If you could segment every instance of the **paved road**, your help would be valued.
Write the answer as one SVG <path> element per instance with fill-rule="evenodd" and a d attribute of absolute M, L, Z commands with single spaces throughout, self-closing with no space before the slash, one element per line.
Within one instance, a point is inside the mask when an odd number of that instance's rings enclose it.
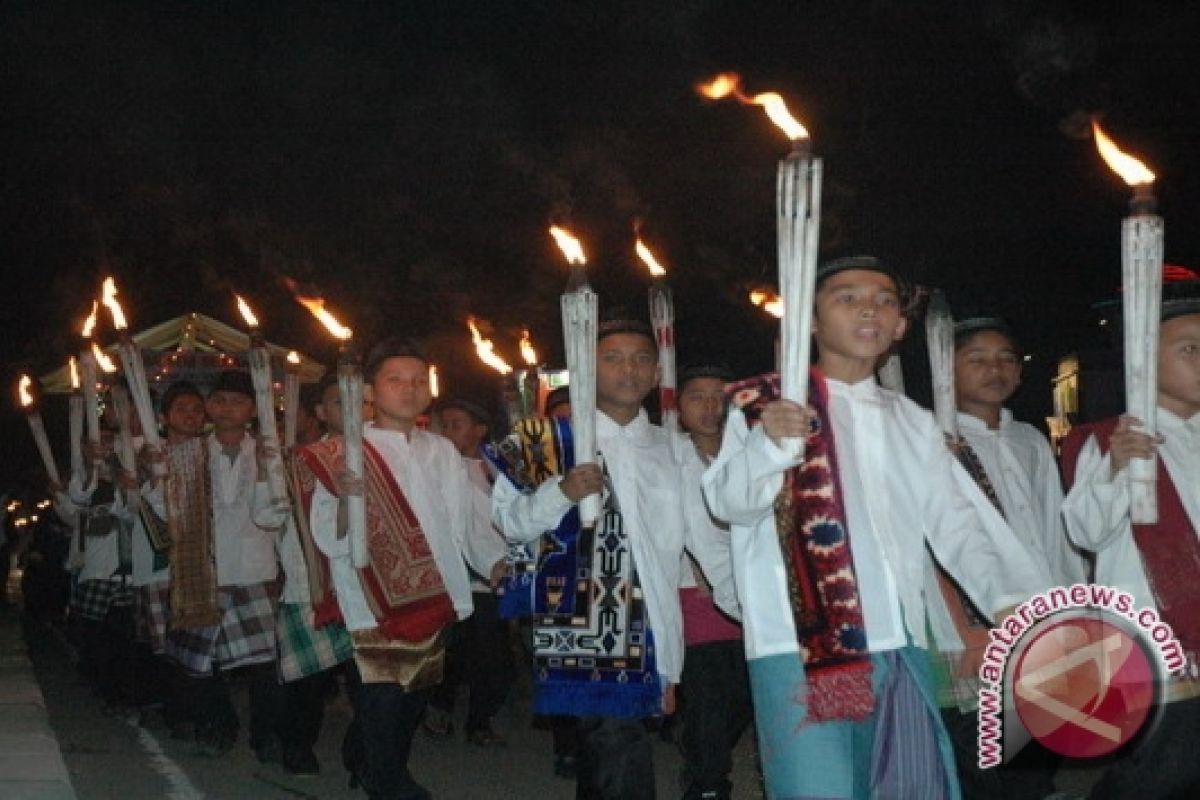
<path fill-rule="evenodd" d="M 109 715 L 77 678 L 66 647 L 51 635 L 32 640 L 30 648 L 52 723 L 80 800 L 151 798 L 178 800 L 253 798 L 257 800 L 330 800 L 367 797 L 361 790 L 350 791 L 338 756 L 341 737 L 350 716 L 344 692 L 331 701 L 317 751 L 323 770 L 317 777 L 299 778 L 286 774 L 279 765 L 259 765 L 244 740 L 246 694 L 240 687 L 234 695 L 242 712 L 243 734 L 234 750 L 217 760 L 196 754 L 194 744 L 172 740 L 157 715 L 140 725 L 135 715 Z M 510 741 L 506 748 L 483 749 L 467 744 L 459 733 L 454 740 L 434 740 L 419 733 L 410 762 L 415 776 L 441 800 L 529 798 L 548 800 L 573 798 L 574 784 L 552 775 L 551 735 L 530 725 L 528 685 L 519 686 L 497 721 L 496 729 Z M 655 744 L 658 796 L 664 800 L 679 797 L 678 778 L 681 760 L 675 745 L 660 741 Z M 747 734 L 738 750 L 735 777 L 737 800 L 759 798 L 751 739 Z M 461 731 L 463 713 L 455 726 Z"/>

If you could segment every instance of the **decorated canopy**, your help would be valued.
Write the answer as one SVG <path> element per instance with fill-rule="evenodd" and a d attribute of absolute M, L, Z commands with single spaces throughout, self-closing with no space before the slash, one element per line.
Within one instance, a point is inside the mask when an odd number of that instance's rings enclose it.
<path fill-rule="evenodd" d="M 152 387 L 163 388 L 177 380 L 187 379 L 205 388 L 221 369 L 245 367 L 245 354 L 251 345 L 248 334 L 210 317 L 193 312 L 166 321 L 133 335 L 134 341 L 142 350 L 147 376 Z M 42 391 L 48 393 L 66 393 L 71 391 L 69 369 L 66 365 L 41 377 Z M 297 369 L 302 382 L 311 383 L 319 380 L 326 369 L 318 361 L 302 353 L 297 353 L 300 361 Z M 268 342 L 274 380 L 282 380 L 289 348 Z M 104 349 L 115 357 L 115 344 Z"/>

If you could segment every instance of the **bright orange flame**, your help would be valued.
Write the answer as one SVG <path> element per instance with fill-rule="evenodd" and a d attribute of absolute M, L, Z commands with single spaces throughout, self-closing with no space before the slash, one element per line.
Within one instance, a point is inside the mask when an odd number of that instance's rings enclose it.
<path fill-rule="evenodd" d="M 754 290 L 749 293 L 749 298 L 752 304 L 761 308 L 768 313 L 778 318 L 782 318 L 784 311 L 782 299 L 773 293 L 760 290 Z"/>
<path fill-rule="evenodd" d="M 32 380 L 28 375 L 22 374 L 19 379 L 18 390 L 20 404 L 24 408 L 29 408 L 33 406 L 34 399 L 31 392 Z"/>
<path fill-rule="evenodd" d="M 108 355 L 94 342 L 91 343 L 92 351 L 96 362 L 104 373 L 115 373 L 117 369 L 116 365 Z"/>
<path fill-rule="evenodd" d="M 566 258 L 569 264 L 586 265 L 586 258 L 580 241 L 564 229 L 558 226 L 550 226 L 549 231 Z"/>
<path fill-rule="evenodd" d="M 429 365 L 428 377 L 430 390 L 432 398 L 437 398 L 440 392 L 439 385 L 438 369 L 436 365 Z"/>
<path fill-rule="evenodd" d="M 468 317 L 467 322 L 477 354 L 480 360 L 504 376 L 512 372 L 512 367 L 494 352 L 494 344 L 489 340 L 483 338 L 478 328 L 474 317 Z"/>
<path fill-rule="evenodd" d="M 1153 183 L 1156 176 L 1140 160 L 1121 151 L 1110 137 L 1106 135 L 1094 119 L 1092 125 L 1095 140 L 1098 151 L 1110 168 L 1130 186 L 1147 185 Z"/>
<path fill-rule="evenodd" d="M 288 364 L 297 366 L 301 364 L 301 360 L 299 355 L 295 350 L 289 351 L 286 357 L 286 361 Z"/>
<path fill-rule="evenodd" d="M 82 327 L 81 332 L 82 337 L 86 339 L 91 338 L 97 323 L 99 302 L 94 299 L 92 309 L 89 315 L 85 320 Z"/>
<path fill-rule="evenodd" d="M 343 325 L 324 307 L 325 301 L 320 297 L 309 297 L 296 294 L 295 299 L 312 313 L 315 318 L 322 323 L 335 338 L 345 341 L 351 339 L 353 334 L 351 329 Z"/>
<path fill-rule="evenodd" d="M 539 362 L 538 357 L 531 340 L 529 331 L 526 327 L 522 332 L 522 336 L 519 343 L 519 346 L 523 361 L 529 366 L 536 366 Z"/>
<path fill-rule="evenodd" d="M 68 363 L 71 386 L 73 390 L 78 390 L 81 385 L 77 364 L 75 356 L 70 356 Z"/>
<path fill-rule="evenodd" d="M 696 85 L 697 91 L 708 99 L 717 100 L 731 96 L 744 104 L 762 106 L 771 121 L 784 132 L 791 142 L 809 138 L 806 128 L 790 114 L 782 97 L 774 92 L 761 93 L 752 97 L 745 94 L 741 88 L 741 77 L 735 73 L 721 73 L 709 82 Z"/>
<path fill-rule="evenodd" d="M 119 331 L 127 329 L 127 323 L 122 309 L 116 298 L 117 294 L 117 290 L 114 279 L 110 276 L 104 280 L 102 287 L 102 298 L 101 302 L 109 309 L 112 316 L 114 328 Z"/>
<path fill-rule="evenodd" d="M 655 277 L 661 277 L 666 275 L 666 270 L 658 263 L 650 249 L 638 238 L 636 242 L 635 248 L 638 255 L 647 266 L 651 275 Z"/>
<path fill-rule="evenodd" d="M 249 327 L 254 328 L 258 328 L 259 321 L 246 301 L 239 295 L 235 294 L 238 308 L 243 318 Z"/>

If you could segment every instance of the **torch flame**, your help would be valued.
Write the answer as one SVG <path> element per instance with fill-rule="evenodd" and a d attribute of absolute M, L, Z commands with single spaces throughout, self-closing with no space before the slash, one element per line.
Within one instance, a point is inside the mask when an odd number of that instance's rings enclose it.
<path fill-rule="evenodd" d="M 721 73 L 709 82 L 696 85 L 697 91 L 708 99 L 717 100 L 731 96 L 746 105 L 757 105 L 763 107 L 770 120 L 785 133 L 789 140 L 794 141 L 810 138 L 806 128 L 790 114 L 782 97 L 774 92 L 761 93 L 752 97 L 745 94 L 741 89 L 741 77 L 735 73 Z"/>
<path fill-rule="evenodd" d="M 773 293 L 760 290 L 752 290 L 749 295 L 750 302 L 754 305 L 763 308 L 764 311 L 778 318 L 782 318 L 784 311 L 782 299 Z"/>
<path fill-rule="evenodd" d="M 238 308 L 243 318 L 249 327 L 254 328 L 258 328 L 259 321 L 246 301 L 239 295 L 235 294 Z"/>
<path fill-rule="evenodd" d="M 70 355 L 68 363 L 71 386 L 73 390 L 78 390 L 81 386 L 80 378 L 77 365 L 77 361 L 75 357 Z"/>
<path fill-rule="evenodd" d="M 1094 119 L 1092 125 L 1095 140 L 1098 151 L 1110 168 L 1130 186 L 1147 185 L 1153 183 L 1156 176 L 1140 160 L 1121 151 L 1110 137 L 1106 135 Z"/>
<path fill-rule="evenodd" d="M 116 365 L 106 353 L 94 342 L 91 343 L 92 351 L 96 362 L 104 373 L 115 373 L 117 369 Z"/>
<path fill-rule="evenodd" d="M 522 338 L 520 339 L 519 346 L 522 357 L 527 366 L 536 366 L 539 362 L 538 357 L 531 340 L 529 331 L 526 327 L 522 332 Z"/>
<path fill-rule="evenodd" d="M 320 297 L 310 297 L 296 294 L 295 299 L 312 313 L 315 318 L 322 323 L 335 338 L 345 341 L 351 339 L 353 334 L 351 329 L 341 324 L 324 306 L 325 300 Z"/>
<path fill-rule="evenodd" d="M 431 396 L 434 398 L 438 398 L 440 393 L 439 384 L 438 370 L 436 365 L 429 365 L 428 378 Z"/>
<path fill-rule="evenodd" d="M 104 280 L 102 287 L 102 303 L 109 309 L 112 316 L 114 328 L 119 331 L 125 330 L 128 326 L 122 309 L 116 298 L 117 294 L 117 290 L 114 279 L 110 276 Z"/>
<path fill-rule="evenodd" d="M 287 353 L 286 359 L 287 363 L 293 365 L 301 365 L 301 360 L 299 354 L 294 350 Z"/>
<path fill-rule="evenodd" d="M 478 328 L 474 317 L 468 317 L 467 322 L 477 354 L 480 360 L 504 376 L 512 372 L 512 367 L 494 352 L 494 344 L 489 340 L 483 338 Z"/>
<path fill-rule="evenodd" d="M 586 258 L 580 241 L 564 229 L 558 226 L 550 226 L 549 231 L 562 251 L 569 264 L 576 265 L 586 265 Z"/>
<path fill-rule="evenodd" d="M 642 241 L 639 237 L 636 241 L 636 252 L 649 269 L 650 274 L 654 277 L 661 277 L 666 275 L 666 270 L 659 264 L 650 250 Z"/>
<path fill-rule="evenodd" d="M 19 399 L 20 403 L 23 408 L 29 408 L 33 406 L 34 400 L 33 396 L 31 392 L 32 380 L 28 375 L 22 374 L 19 379 L 18 388 Z"/>
<path fill-rule="evenodd" d="M 93 300 L 92 310 L 89 315 L 85 320 L 82 327 L 81 332 L 82 337 L 86 339 L 90 338 L 93 334 L 97 321 L 99 304 L 97 300 Z"/>

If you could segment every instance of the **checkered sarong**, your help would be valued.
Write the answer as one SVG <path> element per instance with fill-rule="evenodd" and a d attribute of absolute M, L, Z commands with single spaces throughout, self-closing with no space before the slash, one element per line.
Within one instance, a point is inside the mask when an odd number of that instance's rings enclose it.
<path fill-rule="evenodd" d="M 276 655 L 275 619 L 278 593 L 274 583 L 261 583 L 244 586 L 219 587 L 217 599 L 222 620 L 220 625 L 168 631 L 165 654 L 189 672 L 199 675 L 210 674 L 214 664 L 225 670 L 274 660 Z"/>
<path fill-rule="evenodd" d="M 147 643 L 156 655 L 164 654 L 166 647 L 166 638 L 169 619 L 169 581 L 163 581 L 139 587 L 137 593 L 136 635 L 138 641 Z"/>
<path fill-rule="evenodd" d="M 282 681 L 289 682 L 329 669 L 351 658 L 353 654 L 352 641 L 345 627 L 339 623 L 330 623 L 321 628 L 314 628 L 312 624 L 313 611 L 310 605 L 295 603 L 282 603 L 277 617 L 278 669 Z"/>
<path fill-rule="evenodd" d="M 72 594 L 70 607 L 72 615 L 80 618 L 99 622 L 103 622 L 112 608 L 117 606 L 130 605 L 134 602 L 132 590 L 119 579 L 94 579 L 78 582 L 75 586 Z"/>

